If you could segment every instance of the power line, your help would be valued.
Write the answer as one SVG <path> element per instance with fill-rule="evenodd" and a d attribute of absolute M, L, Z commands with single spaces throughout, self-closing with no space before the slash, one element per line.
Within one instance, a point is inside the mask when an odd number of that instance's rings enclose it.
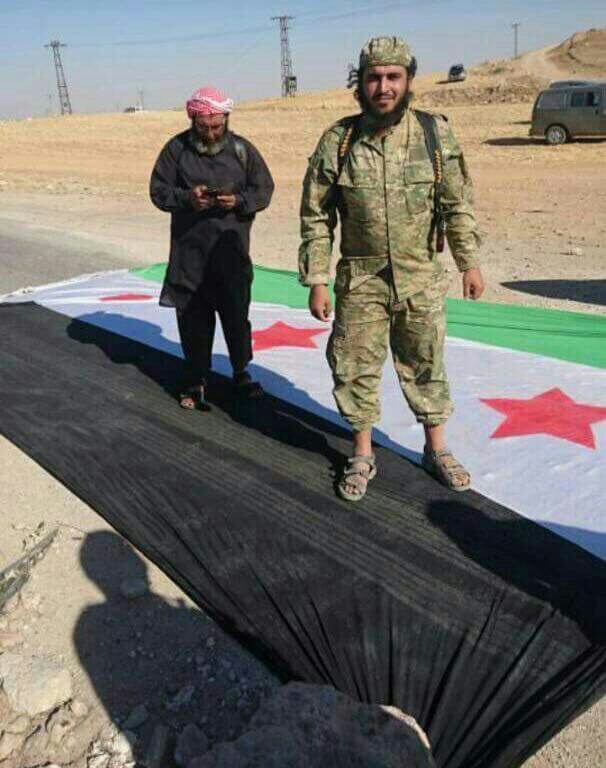
<path fill-rule="evenodd" d="M 294 75 L 290 50 L 288 31 L 289 31 L 289 21 L 293 20 L 294 16 L 283 15 L 270 17 L 272 21 L 278 21 L 280 28 L 281 54 L 281 71 L 282 97 L 295 96 L 297 88 L 297 81 Z"/>
<path fill-rule="evenodd" d="M 60 53 L 60 47 L 68 47 L 56 39 L 43 47 L 52 49 L 53 53 L 55 67 L 60 107 L 62 115 L 67 114 L 72 114 L 72 109 Z"/>

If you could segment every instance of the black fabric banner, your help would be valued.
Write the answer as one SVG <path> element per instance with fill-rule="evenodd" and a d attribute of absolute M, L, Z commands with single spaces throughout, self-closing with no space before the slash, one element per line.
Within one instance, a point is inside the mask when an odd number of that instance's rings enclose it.
<path fill-rule="evenodd" d="M 460 496 L 440 487 L 418 468 L 384 449 L 377 452 L 379 472 L 363 502 L 352 506 L 335 498 L 333 478 L 348 450 L 348 435 L 320 418 L 271 397 L 258 406 L 233 406 L 229 382 L 218 377 L 212 381 L 214 409 L 208 414 L 185 412 L 171 398 L 181 361 L 126 339 L 28 303 L 0 307 L 0 431 L 78 495 L 184 588 L 195 601 L 287 678 L 329 684 L 361 700 L 396 705 L 416 718 L 428 733 L 439 768 L 515 768 L 606 691 L 606 564 L 567 541 L 472 492 Z"/>

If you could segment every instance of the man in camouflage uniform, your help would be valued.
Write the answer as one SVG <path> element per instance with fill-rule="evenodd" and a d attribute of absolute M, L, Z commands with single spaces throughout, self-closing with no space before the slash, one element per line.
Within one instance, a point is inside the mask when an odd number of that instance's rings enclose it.
<path fill-rule="evenodd" d="M 434 207 L 434 169 L 426 147 L 424 130 L 414 110 L 409 107 L 410 87 L 417 65 L 408 45 L 397 37 L 372 38 L 360 53 L 356 95 L 363 109 L 360 117 L 343 119 L 326 130 L 310 160 L 304 183 L 301 211 L 300 281 L 310 287 L 310 310 L 314 317 L 328 322 L 332 309 L 328 286 L 333 237 L 338 213 L 341 221 L 341 255 L 335 279 L 335 319 L 327 353 L 334 380 L 334 395 L 340 412 L 353 429 L 353 452 L 338 487 L 342 498 L 360 500 L 376 471 L 371 439 L 372 427 L 380 418 L 379 390 L 388 339 L 402 391 L 418 422 L 424 425 L 426 441 L 422 465 L 450 489 L 466 490 L 471 478 L 446 447 L 445 424 L 453 409 L 443 362 L 447 279 L 435 253 L 432 222 Z M 484 287 L 478 261 L 479 236 L 472 208 L 472 186 L 461 151 L 444 117 L 435 116 L 443 155 L 443 184 L 441 198 L 448 242 L 458 269 L 462 272 L 464 297 L 478 299 Z"/>

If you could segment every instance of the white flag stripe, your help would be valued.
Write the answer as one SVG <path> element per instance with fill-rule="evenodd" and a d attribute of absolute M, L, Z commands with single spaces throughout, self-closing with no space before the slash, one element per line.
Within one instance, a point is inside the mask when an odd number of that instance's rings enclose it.
<path fill-rule="evenodd" d="M 554 436 L 538 434 L 491 439 L 492 433 L 507 417 L 480 401 L 492 398 L 530 399 L 557 387 L 577 403 L 606 407 L 606 374 L 604 370 L 449 337 L 446 349 L 446 361 L 456 411 L 448 424 L 448 443 L 459 458 L 472 472 L 474 489 L 519 513 L 546 526 L 606 560 L 606 496 L 603 489 L 606 476 L 606 420 L 591 425 L 596 445 L 596 450 Z M 332 382 L 324 355 L 329 333 L 327 326 L 312 319 L 306 310 L 255 304 L 250 311 L 253 330 L 262 330 L 279 321 L 297 327 L 326 330 L 312 338 L 318 348 L 276 347 L 255 352 L 254 374 L 269 392 L 342 425 L 332 397 Z M 174 310 L 159 307 L 156 301 L 122 301 L 118 309 L 113 302 L 101 302 L 83 293 L 81 302 L 71 294 L 62 301 L 57 289 L 46 289 L 28 297 L 54 310 L 94 324 L 175 355 L 181 355 Z M 401 394 L 393 366 L 387 364 L 382 385 L 382 417 L 375 434 L 375 441 L 419 462 L 423 444 L 423 430 L 411 414 Z M 121 275 L 112 286 L 105 275 L 102 286 L 107 295 L 131 291 L 136 283 L 144 293 L 150 293 L 150 284 Z M 231 375 L 224 339 L 218 327 L 215 349 L 214 368 L 220 373 Z M 82 288 L 97 290 L 98 276 L 82 283 Z"/>

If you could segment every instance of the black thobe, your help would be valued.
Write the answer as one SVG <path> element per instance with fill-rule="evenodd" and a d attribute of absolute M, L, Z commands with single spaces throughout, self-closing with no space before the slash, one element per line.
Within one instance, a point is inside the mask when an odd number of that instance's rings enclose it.
<path fill-rule="evenodd" d="M 184 354 L 189 367 L 187 374 L 188 383 L 199 383 L 208 374 L 215 323 L 215 312 L 219 313 L 234 372 L 241 372 L 252 357 L 250 326 L 248 320 L 252 266 L 249 254 L 250 230 L 255 214 L 269 205 L 274 187 L 271 175 L 258 150 L 245 139 L 228 132 L 223 148 L 216 154 L 201 153 L 195 144 L 199 140 L 188 130 L 172 138 L 163 148 L 155 164 L 150 181 L 150 195 L 153 203 L 160 209 L 171 213 L 171 237 L 169 263 L 160 298 L 160 305 L 175 307 Z M 189 191 L 199 185 L 221 189 L 236 195 L 237 204 L 233 211 L 225 211 L 216 206 L 204 211 L 194 211 L 189 199 Z M 235 148 L 234 139 L 245 147 L 245 157 L 239 156 Z"/>

